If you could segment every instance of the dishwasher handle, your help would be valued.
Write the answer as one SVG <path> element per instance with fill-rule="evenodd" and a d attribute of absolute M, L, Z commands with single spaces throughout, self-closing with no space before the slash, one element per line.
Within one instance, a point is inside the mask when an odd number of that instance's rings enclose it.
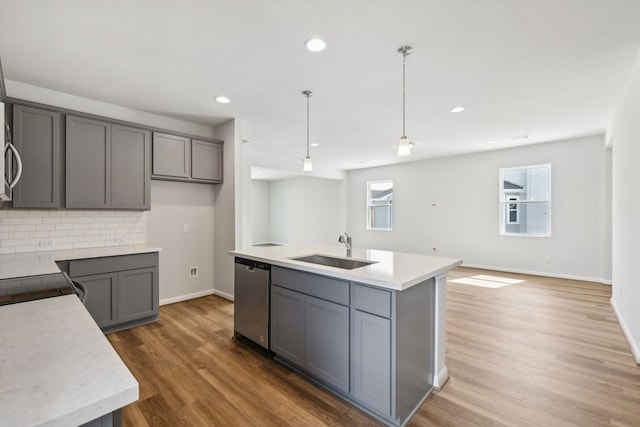
<path fill-rule="evenodd" d="M 252 260 L 241 258 L 235 258 L 235 263 L 245 266 L 248 272 L 252 272 L 257 269 L 270 271 L 272 265 L 259 261 Z"/>

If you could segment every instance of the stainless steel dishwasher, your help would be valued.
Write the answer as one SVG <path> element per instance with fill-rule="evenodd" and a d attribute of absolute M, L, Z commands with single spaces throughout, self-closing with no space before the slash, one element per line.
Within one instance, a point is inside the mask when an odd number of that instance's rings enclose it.
<path fill-rule="evenodd" d="M 261 262 L 240 258 L 235 258 L 235 269 L 234 318 L 234 336 L 241 335 L 268 349 L 269 345 L 269 305 L 270 265 Z"/>

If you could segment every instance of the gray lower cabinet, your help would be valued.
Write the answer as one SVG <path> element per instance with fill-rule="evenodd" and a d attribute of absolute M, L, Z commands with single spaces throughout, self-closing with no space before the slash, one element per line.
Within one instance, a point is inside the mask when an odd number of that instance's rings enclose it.
<path fill-rule="evenodd" d="M 117 273 L 102 274 L 74 277 L 73 280 L 80 283 L 86 287 L 87 293 L 84 305 L 92 316 L 100 328 L 107 328 L 118 324 L 118 277 Z"/>
<path fill-rule="evenodd" d="M 305 318 L 304 324 L 305 354 L 304 368 L 312 374 L 345 393 L 349 393 L 349 308 L 344 306 L 309 296 L 305 296 L 304 312 Z"/>
<path fill-rule="evenodd" d="M 105 333 L 113 332 L 157 320 L 159 309 L 159 294 L 158 253 L 153 253 L 76 260 L 59 263 L 62 269 L 66 271 L 73 280 L 87 287 L 87 295 L 85 301 L 85 306 L 96 322 Z"/>
<path fill-rule="evenodd" d="M 146 210 L 150 209 L 150 173 L 151 133 L 146 130 L 111 124 L 106 122 L 67 115 L 66 120 L 66 207 L 88 209 L 115 209 Z"/>
<path fill-rule="evenodd" d="M 390 425 L 403 425 L 420 405 L 432 390 L 434 373 L 434 334 L 435 280 L 431 278 L 402 291 L 396 291 L 275 266 L 271 268 L 271 348 L 278 358 L 330 388 L 346 399 Z"/>
<path fill-rule="evenodd" d="M 271 350 L 288 361 L 302 367 L 304 364 L 304 294 L 276 286 L 272 286 L 271 291 Z"/>
<path fill-rule="evenodd" d="M 153 156 L 152 179 L 207 183 L 221 183 L 223 179 L 223 145 L 221 141 L 207 141 L 169 134 L 153 132 Z"/>
<path fill-rule="evenodd" d="M 350 374 L 349 363 L 349 348 L 350 344 L 348 295 L 349 291 L 349 283 L 320 276 L 272 266 L 271 309 L 271 348 L 280 358 L 297 366 L 329 386 L 345 393 L 349 393 Z"/>
<path fill-rule="evenodd" d="M 354 379 L 353 394 L 355 398 L 367 406 L 378 411 L 385 416 L 391 416 L 391 320 L 360 311 L 354 310 L 353 362 L 354 370 Z"/>
<path fill-rule="evenodd" d="M 13 106 L 13 141 L 23 161 L 22 177 L 15 188 L 13 194 L 13 207 L 20 208 L 60 208 L 63 204 L 63 193 L 64 173 L 62 159 L 63 154 L 62 133 L 62 115 L 57 112 L 17 105 Z"/>

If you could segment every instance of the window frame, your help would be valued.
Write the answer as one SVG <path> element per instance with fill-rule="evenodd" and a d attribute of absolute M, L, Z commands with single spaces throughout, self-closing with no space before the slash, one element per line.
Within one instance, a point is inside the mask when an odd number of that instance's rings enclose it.
<path fill-rule="evenodd" d="M 499 182 L 498 190 L 499 218 L 498 231 L 500 236 L 513 237 L 552 237 L 552 231 L 551 227 L 552 223 L 552 195 L 551 191 L 552 187 L 552 166 L 550 162 L 544 164 L 526 165 L 514 167 L 500 168 L 498 176 Z M 547 198 L 543 199 L 535 199 L 521 198 L 517 201 L 508 199 L 512 195 L 505 195 L 504 184 L 504 180 L 503 176 L 505 172 L 516 170 L 529 169 L 535 169 L 538 168 L 547 168 L 547 188 L 546 190 Z M 547 203 L 546 226 L 546 233 L 511 233 L 506 231 L 506 225 L 516 225 L 518 224 L 505 222 L 509 204 L 514 203 L 519 206 L 526 206 L 530 204 Z M 520 219 L 520 214 L 518 211 L 518 222 Z"/>
<path fill-rule="evenodd" d="M 393 208 L 393 198 L 389 204 L 381 205 L 373 205 L 371 202 L 371 186 L 376 184 L 387 183 L 391 183 L 392 195 L 394 186 L 392 179 L 382 179 L 384 180 L 366 181 L 366 229 L 369 231 L 393 231 L 393 219 L 394 215 Z M 378 228 L 372 226 L 372 222 L 371 211 L 376 206 L 389 206 L 389 228 Z"/>

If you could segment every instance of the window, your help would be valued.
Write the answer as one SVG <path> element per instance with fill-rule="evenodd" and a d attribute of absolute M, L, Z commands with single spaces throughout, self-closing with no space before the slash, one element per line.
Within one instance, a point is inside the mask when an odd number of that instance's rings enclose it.
<path fill-rule="evenodd" d="M 393 180 L 386 180 L 384 181 L 379 181 L 367 182 L 367 229 L 372 230 L 392 230 Z"/>
<path fill-rule="evenodd" d="M 551 235 L 550 225 L 551 195 L 551 164 L 500 169 L 500 235 L 538 236 L 545 237 Z"/>

